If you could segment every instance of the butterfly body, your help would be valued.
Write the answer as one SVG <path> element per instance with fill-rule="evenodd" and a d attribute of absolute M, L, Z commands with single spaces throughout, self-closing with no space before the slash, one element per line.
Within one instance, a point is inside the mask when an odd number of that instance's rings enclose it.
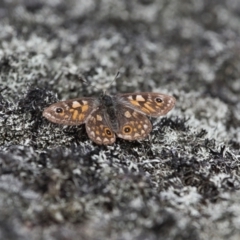
<path fill-rule="evenodd" d="M 108 124 L 115 133 L 118 129 L 119 125 L 118 123 L 117 112 L 118 106 L 117 108 L 117 103 L 116 99 L 112 96 L 105 94 L 103 94 L 99 99 L 99 108 L 102 108 L 102 112 L 103 112 L 106 119 L 108 123 Z"/>
<path fill-rule="evenodd" d="M 96 143 L 106 145 L 115 143 L 116 135 L 121 138 L 132 141 L 133 140 L 140 140 L 146 137 L 152 129 L 152 125 L 147 116 L 156 117 L 164 115 L 174 107 L 175 103 L 175 98 L 164 94 L 156 93 L 142 93 L 128 93 L 111 96 L 112 95 L 103 94 L 98 98 L 81 98 L 63 101 L 54 104 L 44 110 L 43 115 L 45 117 L 52 122 L 65 125 L 76 125 L 85 124 L 87 133 L 90 139 Z"/>

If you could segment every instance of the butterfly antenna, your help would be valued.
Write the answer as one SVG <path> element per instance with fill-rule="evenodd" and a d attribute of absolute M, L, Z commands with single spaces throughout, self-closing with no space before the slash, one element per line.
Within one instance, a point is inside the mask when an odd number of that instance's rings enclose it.
<path fill-rule="evenodd" d="M 120 72 L 118 71 L 114 78 L 110 83 L 108 87 L 109 89 L 113 83 L 114 82 L 119 78 L 120 74 Z M 106 94 L 106 89 L 102 92 L 105 94 Z"/>
<path fill-rule="evenodd" d="M 79 74 L 78 79 L 82 82 L 84 86 L 91 86 L 98 90 L 103 92 L 104 91 L 96 86 L 94 86 L 92 82 L 89 82 L 85 76 L 81 74 Z"/>
<path fill-rule="evenodd" d="M 115 81 L 119 78 L 120 74 L 120 72 L 118 71 L 113 80 L 112 80 L 106 90 L 106 87 L 104 90 L 99 88 L 95 86 L 94 87 L 99 90 L 101 90 L 102 94 L 105 95 L 108 88 L 110 88 L 114 81 Z M 87 85 L 88 82 L 86 78 L 84 77 L 86 76 L 80 75 L 79 74 L 79 78 L 85 86 L 86 85 Z M 92 85 L 92 83 L 89 84 Z"/>
<path fill-rule="evenodd" d="M 113 83 L 113 82 L 117 80 L 120 76 L 120 72 L 118 71 L 114 78 L 110 83 L 109 88 Z"/>

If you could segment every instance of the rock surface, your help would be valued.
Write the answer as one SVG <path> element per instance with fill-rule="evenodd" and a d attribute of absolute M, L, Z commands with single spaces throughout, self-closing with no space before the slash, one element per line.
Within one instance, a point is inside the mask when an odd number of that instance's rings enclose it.
<path fill-rule="evenodd" d="M 174 1 L 152 0 L 115 1 L 109 0 L 96 1 L 74 0 L 35 1 L 27 0 L 5 0 L 0 5 L 0 239 L 134 239 L 138 240 L 181 239 L 240 239 L 240 176 L 239 172 L 240 156 L 240 2 L 236 0 L 227 1 L 219 0 Z M 71 127 L 52 124 L 42 117 L 43 109 L 56 101 L 84 96 L 98 96 L 101 91 L 108 88 L 109 93 L 147 91 L 161 92 L 176 96 L 176 107 L 168 115 L 156 120 L 152 118 L 153 128 L 149 138 L 139 142 L 131 142 L 118 139 L 113 146 L 98 146 L 88 139 L 84 125 Z M 108 87 L 118 70 L 122 76 Z"/>

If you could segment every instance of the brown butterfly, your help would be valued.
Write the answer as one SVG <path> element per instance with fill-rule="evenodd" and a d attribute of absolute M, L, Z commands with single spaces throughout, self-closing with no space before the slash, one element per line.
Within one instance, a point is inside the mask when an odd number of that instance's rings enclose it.
<path fill-rule="evenodd" d="M 167 114 L 174 106 L 176 101 L 174 97 L 159 93 L 143 92 L 141 93 L 132 93 L 118 94 L 114 96 L 111 96 L 104 93 L 98 98 L 89 97 L 73 99 L 59 102 L 53 104 L 44 110 L 43 115 L 46 118 L 50 121 L 58 124 L 69 125 L 75 125 L 86 124 L 86 130 L 89 137 L 94 143 L 107 145 L 115 143 L 116 135 L 120 138 L 132 141 L 133 140 L 140 140 L 146 137 L 152 131 L 152 124 L 146 115 L 153 117 L 158 117 Z"/>

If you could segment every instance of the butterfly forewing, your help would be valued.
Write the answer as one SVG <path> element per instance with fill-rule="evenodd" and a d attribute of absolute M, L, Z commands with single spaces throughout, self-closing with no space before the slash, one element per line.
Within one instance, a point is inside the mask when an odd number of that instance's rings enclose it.
<path fill-rule="evenodd" d="M 149 116 L 156 117 L 162 116 L 168 113 L 174 106 L 176 101 L 174 97 L 168 95 L 156 93 L 147 93 L 141 92 L 139 93 L 132 93 L 118 94 L 117 96 L 120 102 L 131 108 L 143 113 Z"/>
<path fill-rule="evenodd" d="M 115 134 L 111 128 L 108 124 L 109 120 L 107 115 L 105 114 L 104 113 L 102 108 L 100 107 L 92 113 L 91 113 L 86 122 L 86 130 L 88 135 L 91 140 L 98 144 L 103 145 L 113 144 L 115 142 L 116 138 Z"/>
<path fill-rule="evenodd" d="M 120 109 L 122 110 L 118 112 L 119 128 L 118 132 L 116 133 L 118 137 L 128 140 L 139 140 L 144 138 L 150 133 L 152 129 L 152 125 L 150 121 L 145 115 L 130 108 L 125 106 L 121 106 Z"/>
<path fill-rule="evenodd" d="M 97 105 L 97 99 L 93 98 L 81 98 L 77 99 L 74 99 L 63 101 L 58 102 L 49 106 L 49 107 L 44 110 L 43 115 L 46 118 L 50 121 L 55 123 L 67 125 L 79 125 L 84 123 L 89 115 Z"/>

